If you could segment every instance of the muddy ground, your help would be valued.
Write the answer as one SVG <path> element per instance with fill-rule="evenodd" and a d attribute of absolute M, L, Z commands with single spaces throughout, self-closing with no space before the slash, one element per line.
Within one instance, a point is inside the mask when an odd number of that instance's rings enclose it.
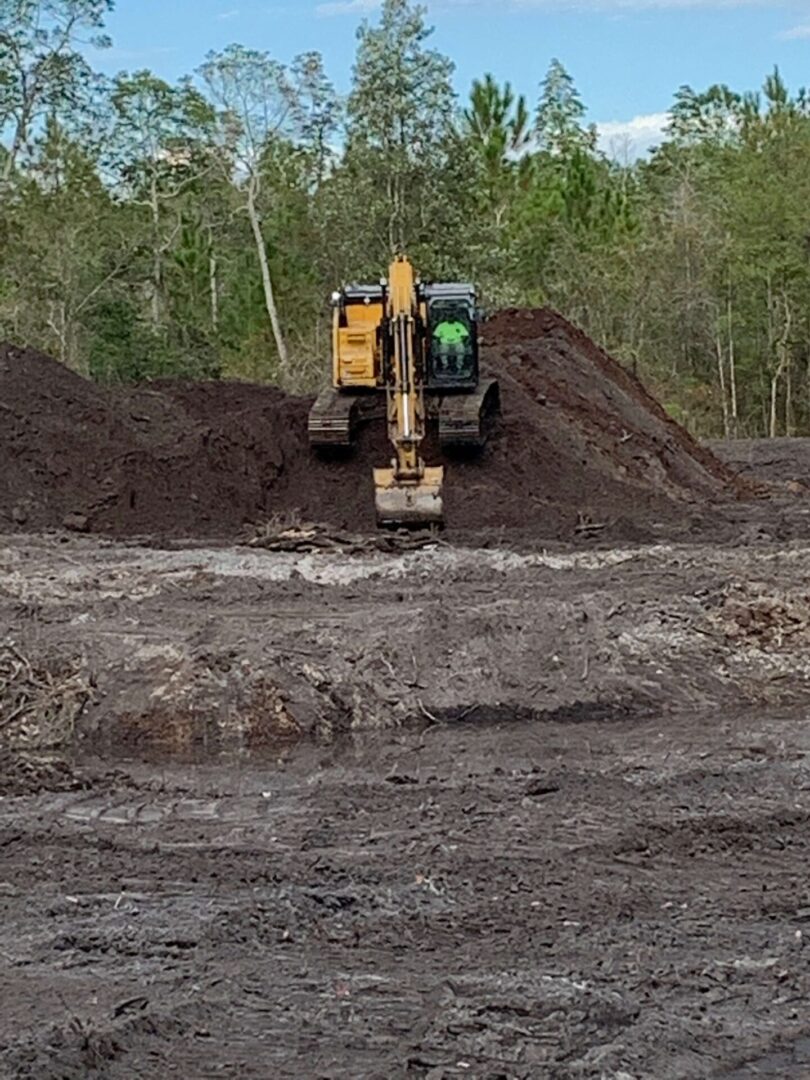
<path fill-rule="evenodd" d="M 478 724 L 373 737 L 331 748 L 301 748 L 278 761 L 250 759 L 188 767 L 160 764 L 81 770 L 80 789 L 1 802 L 2 886 L 0 1059 L 3 1075 L 34 1078 L 231 1077 L 697 1077 L 806 1076 L 810 1071 L 808 1027 L 808 733 L 804 716 L 761 712 L 643 720 Z"/>
<path fill-rule="evenodd" d="M 803 502 L 737 506 L 717 518 L 717 543 L 503 548 L 488 538 L 400 554 L 278 554 L 238 547 L 150 547 L 65 534 L 5 537 L 0 544 L 0 676 L 4 686 L 0 783 L 0 1076 L 33 1078 L 238 1077 L 684 1078 L 810 1075 L 810 972 L 808 968 L 810 820 L 810 550 Z M 42 745 L 62 740 L 75 749 L 42 755 Z"/>

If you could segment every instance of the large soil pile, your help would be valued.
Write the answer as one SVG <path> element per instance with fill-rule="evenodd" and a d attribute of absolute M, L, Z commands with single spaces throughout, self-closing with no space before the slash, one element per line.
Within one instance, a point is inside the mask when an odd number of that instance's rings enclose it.
<path fill-rule="evenodd" d="M 131 390 L 107 390 L 87 382 L 46 356 L 0 345 L 0 527 L 29 529 L 64 525 L 122 536 L 142 534 L 206 537 L 235 535 L 247 524 L 280 512 L 298 511 L 305 517 L 359 530 L 373 526 L 372 465 L 385 463 L 390 455 L 382 424 L 365 430 L 355 453 L 348 460 L 325 462 L 310 454 L 305 433 L 309 399 L 289 397 L 276 388 L 235 383 L 159 383 Z M 569 536 L 585 523 L 605 524 L 612 535 L 643 536 L 655 525 L 682 520 L 685 505 L 735 494 L 730 472 L 672 421 L 637 381 L 558 314 L 542 311 L 505 311 L 485 326 L 484 362 L 501 380 L 503 416 L 481 460 L 448 462 L 445 498 L 448 524 L 457 529 L 503 526 L 550 538 Z"/>

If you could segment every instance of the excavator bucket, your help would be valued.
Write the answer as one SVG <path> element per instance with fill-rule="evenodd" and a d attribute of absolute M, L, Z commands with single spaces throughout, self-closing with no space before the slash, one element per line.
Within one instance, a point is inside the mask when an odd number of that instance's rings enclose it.
<path fill-rule="evenodd" d="M 397 527 L 422 527 L 441 526 L 443 522 L 442 489 L 445 469 L 427 467 L 420 481 L 398 481 L 394 469 L 375 469 L 374 474 L 377 521 L 380 526 Z"/>

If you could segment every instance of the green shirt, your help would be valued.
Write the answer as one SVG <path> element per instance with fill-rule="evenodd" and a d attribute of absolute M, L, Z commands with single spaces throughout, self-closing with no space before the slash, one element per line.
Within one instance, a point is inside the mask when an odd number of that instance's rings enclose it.
<path fill-rule="evenodd" d="M 466 341 L 471 334 L 465 324 L 459 321 L 444 321 L 437 326 L 434 332 L 434 337 L 443 345 L 451 345 L 460 344 Z"/>

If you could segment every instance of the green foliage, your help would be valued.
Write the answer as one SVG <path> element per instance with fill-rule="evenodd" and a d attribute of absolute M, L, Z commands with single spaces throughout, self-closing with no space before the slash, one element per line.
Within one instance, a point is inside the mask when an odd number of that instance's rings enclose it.
<path fill-rule="evenodd" d="M 427 45 L 433 31 L 425 24 L 424 9 L 405 0 L 385 0 L 378 26 L 364 22 L 358 33 L 358 50 L 348 104 L 347 145 L 343 166 L 354 187 L 362 190 L 364 212 L 356 227 L 366 234 L 370 260 L 385 266 L 394 252 L 406 250 L 430 259 L 428 252 L 438 253 L 445 237 L 436 237 L 438 207 L 448 194 L 445 181 L 452 144 L 455 97 L 451 82 L 453 63 Z M 356 232 L 351 239 L 356 248 L 361 234 Z"/>
<path fill-rule="evenodd" d="M 540 148 L 550 154 L 564 159 L 574 151 L 592 152 L 596 144 L 596 134 L 595 129 L 583 127 L 586 110 L 572 78 L 561 62 L 555 58 L 551 63 L 541 87 L 541 94 L 536 113 L 535 130 Z"/>
<path fill-rule="evenodd" d="M 532 131 L 526 100 L 523 96 L 516 96 L 509 82 L 501 88 L 491 75 L 487 74 L 483 81 L 474 80 L 469 106 L 462 116 L 461 135 L 468 144 L 476 171 L 476 187 L 481 212 L 492 219 L 497 230 L 503 225 L 518 193 L 530 183 Z"/>
<path fill-rule="evenodd" d="M 7 155 L 3 166 L 2 181 L 8 183 L 19 158 L 27 149 L 41 119 L 60 112 L 63 125 L 67 127 L 73 121 L 88 131 L 81 119 L 92 112 L 92 94 L 97 80 L 80 50 L 80 45 L 89 43 L 102 48 L 110 43 L 103 33 L 104 17 L 113 8 L 113 0 L 0 0 L 0 135 L 8 133 Z"/>
<path fill-rule="evenodd" d="M 804 89 L 794 93 L 775 70 L 756 94 L 716 84 L 701 92 L 685 85 L 675 95 L 665 140 L 649 159 L 621 167 L 602 155 L 574 80 L 558 60 L 551 61 L 534 112 L 511 84 L 483 75 L 460 106 L 452 86 L 453 62 L 434 48 L 424 9 L 410 0 L 385 0 L 378 18 L 361 25 L 349 99 L 340 101 L 317 53 L 306 52 L 286 66 L 264 52 L 235 45 L 208 57 L 195 78 L 170 84 L 146 70 L 102 80 L 79 51 L 88 36 L 100 37 L 111 0 L 0 0 L 0 335 L 48 350 L 78 371 L 106 381 L 232 376 L 281 380 L 293 388 L 313 387 L 325 376 L 329 349 L 326 297 L 341 281 L 378 279 L 393 253 L 406 249 L 426 277 L 476 280 L 485 306 L 550 303 L 561 310 L 641 375 L 674 415 L 703 435 L 810 433 L 810 101 Z"/>
<path fill-rule="evenodd" d="M 183 332 L 181 336 L 173 336 L 168 329 L 156 331 L 142 320 L 136 306 L 121 297 L 97 305 L 88 320 L 86 352 L 89 376 L 103 382 L 135 382 L 166 377 L 197 379 L 216 378 L 222 373 L 216 350 L 205 336 L 193 327 Z"/>

